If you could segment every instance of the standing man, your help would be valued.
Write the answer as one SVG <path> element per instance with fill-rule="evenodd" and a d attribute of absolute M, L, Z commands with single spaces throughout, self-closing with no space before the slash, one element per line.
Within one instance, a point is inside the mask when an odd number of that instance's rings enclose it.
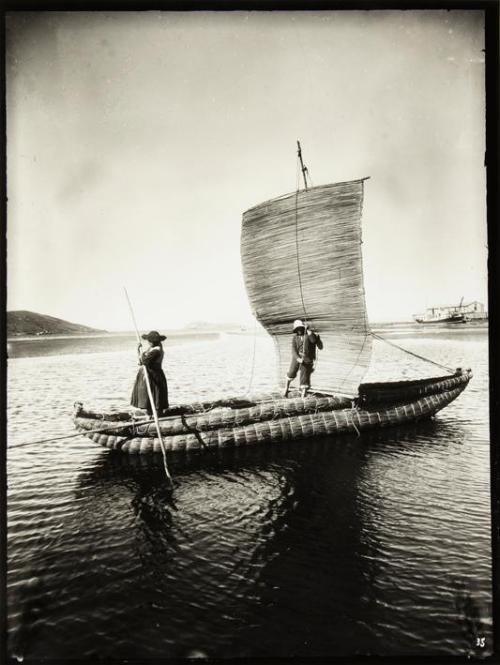
<path fill-rule="evenodd" d="M 316 359 L 316 347 L 322 350 L 323 344 L 319 335 L 311 330 L 303 321 L 298 319 L 294 321 L 293 326 L 294 335 L 292 339 L 292 361 L 287 376 L 284 397 L 287 397 L 290 385 L 292 381 L 296 376 L 300 367 L 300 373 L 299 377 L 301 396 L 305 397 L 310 387 L 310 381 L 311 375 L 314 370 L 314 363 Z"/>

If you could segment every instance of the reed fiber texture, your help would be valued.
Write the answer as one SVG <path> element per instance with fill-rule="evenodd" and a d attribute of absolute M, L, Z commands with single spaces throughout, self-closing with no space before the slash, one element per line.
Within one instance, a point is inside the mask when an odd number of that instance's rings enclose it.
<path fill-rule="evenodd" d="M 394 404 L 412 400 L 423 396 L 435 394 L 444 390 L 450 390 L 461 383 L 461 376 L 466 375 L 472 379 L 472 372 L 469 370 L 458 370 L 455 374 L 441 377 L 395 382 L 379 383 L 361 384 L 359 388 L 359 393 L 358 404 L 363 407 L 369 407 L 382 404 Z"/>
<path fill-rule="evenodd" d="M 165 449 L 169 452 L 180 452 L 204 449 L 234 447 L 264 443 L 272 444 L 281 441 L 352 432 L 360 432 L 364 430 L 402 424 L 430 416 L 446 406 L 464 390 L 470 379 L 470 374 L 465 373 L 455 379 L 452 388 L 404 404 L 378 409 L 336 409 L 276 418 L 230 427 L 223 427 L 201 431 L 191 428 L 183 433 L 164 437 Z M 99 433 L 91 434 L 86 435 L 95 442 L 112 449 L 116 449 L 131 454 L 147 454 L 161 451 L 159 439 L 152 436 L 131 435 L 127 436 Z M 84 418 L 75 418 L 75 427 L 85 435 L 85 429 L 91 429 L 99 422 L 91 419 L 83 426 Z"/>
<path fill-rule="evenodd" d="M 303 190 L 263 203 L 243 213 L 241 240 L 241 254 L 245 283 L 250 303 L 256 317 L 274 338 L 278 360 L 279 384 L 283 385 L 291 357 L 292 323 L 297 318 L 306 319 L 313 329 L 320 333 L 325 348 L 318 353 L 318 360 L 312 379 L 313 387 L 321 392 L 354 395 L 371 359 L 371 340 L 365 305 L 361 245 L 361 220 L 363 193 L 363 179 Z"/>
<path fill-rule="evenodd" d="M 284 417 L 291 417 L 302 414 L 352 407 L 351 400 L 346 398 L 326 396 L 321 397 L 312 395 L 304 398 L 288 399 L 283 398 L 270 401 L 264 401 L 253 406 L 241 408 L 218 408 L 210 411 L 160 418 L 159 423 L 162 436 L 167 436 L 183 433 L 190 430 L 204 431 L 213 429 L 243 425 Z M 122 419 L 119 413 L 115 419 L 112 414 L 97 414 L 81 409 L 77 414 L 75 422 L 84 429 L 112 429 Z M 156 424 L 152 422 L 142 425 L 139 420 L 136 425 L 121 430 L 120 434 L 124 436 L 136 435 L 153 437 L 157 435 Z"/>

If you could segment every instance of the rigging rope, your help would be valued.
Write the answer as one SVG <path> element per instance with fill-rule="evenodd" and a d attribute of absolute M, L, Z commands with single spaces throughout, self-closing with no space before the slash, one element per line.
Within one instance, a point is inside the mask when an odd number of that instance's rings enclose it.
<path fill-rule="evenodd" d="M 298 201 L 300 178 L 301 167 L 300 162 L 300 152 L 297 157 L 297 178 L 296 183 L 295 206 L 295 233 L 296 249 L 297 269 L 301 300 L 304 314 L 305 323 L 307 323 L 308 318 L 303 295 L 303 288 L 301 276 L 300 265 L 299 247 L 298 230 Z"/>
<path fill-rule="evenodd" d="M 251 371 L 250 378 L 247 390 L 244 394 L 245 396 L 249 394 L 252 387 L 253 381 L 255 364 L 256 350 L 257 323 L 257 319 L 255 316 L 254 323 L 254 328 L 253 351 L 252 358 Z"/>
<path fill-rule="evenodd" d="M 454 369 L 429 359 L 406 349 L 392 342 L 377 334 L 370 330 L 370 334 L 374 337 L 404 352 L 421 360 L 437 366 L 450 372 L 454 372 Z"/>
<path fill-rule="evenodd" d="M 345 375 L 340 385 L 341 389 L 348 378 L 349 378 L 354 368 L 357 366 L 359 358 L 360 358 L 364 349 L 369 333 L 366 333 L 363 340 L 363 343 L 354 363 L 351 366 L 348 373 Z M 366 318 L 366 313 L 365 315 L 365 320 Z"/>
<path fill-rule="evenodd" d="M 297 269 L 301 300 L 304 314 L 305 322 L 308 320 L 303 294 L 303 289 L 301 276 L 300 265 L 299 251 L 298 228 L 298 197 L 299 191 L 297 188 L 295 199 L 295 233 L 296 247 Z"/>
<path fill-rule="evenodd" d="M 84 436 L 95 433 L 108 433 L 112 430 L 124 429 L 128 427 L 133 427 L 139 425 L 151 424 L 156 422 L 152 419 L 144 421 L 140 421 L 139 423 L 132 421 L 120 424 L 98 428 L 90 430 L 79 431 L 75 433 L 38 440 L 34 441 L 22 442 L 18 444 L 13 444 L 7 447 L 8 450 L 32 445 L 36 445 L 55 441 Z M 167 419 L 165 418 L 158 418 L 159 421 Z"/>

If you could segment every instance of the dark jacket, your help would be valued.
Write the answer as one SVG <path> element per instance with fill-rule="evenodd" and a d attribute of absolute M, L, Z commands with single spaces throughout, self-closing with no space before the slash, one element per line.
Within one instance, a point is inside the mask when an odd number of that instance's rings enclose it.
<path fill-rule="evenodd" d="M 316 347 L 320 349 L 324 348 L 320 336 L 316 333 L 311 333 L 309 334 L 305 333 L 302 339 L 297 333 L 292 338 L 292 356 L 295 361 L 302 357 L 304 364 L 312 364 L 316 358 Z"/>

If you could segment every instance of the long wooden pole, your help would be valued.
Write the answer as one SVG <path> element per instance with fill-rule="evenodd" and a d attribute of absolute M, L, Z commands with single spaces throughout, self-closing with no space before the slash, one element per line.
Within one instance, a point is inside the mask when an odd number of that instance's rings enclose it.
<path fill-rule="evenodd" d="M 154 402 L 147 367 L 143 364 L 142 364 L 148 395 L 157 432 L 163 456 L 163 462 L 166 475 L 170 483 L 171 487 L 173 487 L 173 481 L 168 468 L 166 451 L 161 433 L 157 411 Z M 128 293 L 124 286 L 124 290 L 132 317 L 138 342 L 141 348 L 142 344 L 133 309 Z"/>

